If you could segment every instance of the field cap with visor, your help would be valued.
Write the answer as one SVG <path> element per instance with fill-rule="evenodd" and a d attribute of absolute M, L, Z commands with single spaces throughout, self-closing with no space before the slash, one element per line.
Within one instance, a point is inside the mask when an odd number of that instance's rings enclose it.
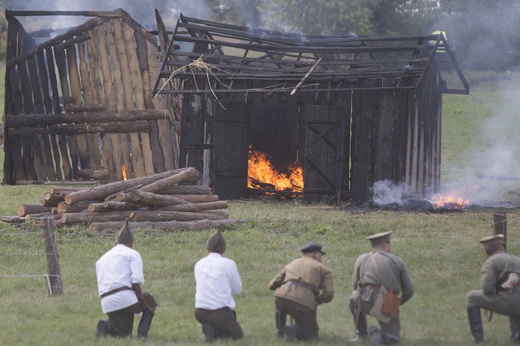
<path fill-rule="evenodd" d="M 327 254 L 323 251 L 322 247 L 323 248 L 320 244 L 312 242 L 305 245 L 301 248 L 301 252 L 304 254 L 314 252 L 320 252 L 323 254 Z"/>
<path fill-rule="evenodd" d="M 378 245 L 384 243 L 390 243 L 390 236 L 392 233 L 392 231 L 385 231 L 387 232 L 383 232 L 372 235 L 366 238 L 368 240 L 370 240 L 371 244 L 374 245 Z"/>
<path fill-rule="evenodd" d="M 488 236 L 481 239 L 480 242 L 482 244 L 485 246 L 488 245 L 504 244 L 504 235 L 500 234 L 496 234 L 494 235 Z"/>

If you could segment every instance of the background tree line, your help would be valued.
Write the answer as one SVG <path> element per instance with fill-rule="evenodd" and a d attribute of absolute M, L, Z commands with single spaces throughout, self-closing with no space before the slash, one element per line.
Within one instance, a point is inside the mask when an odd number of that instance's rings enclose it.
<path fill-rule="evenodd" d="M 300 32 L 304 35 L 422 35 L 432 33 L 436 23 L 445 31 L 451 48 L 456 52 L 457 61 L 464 69 L 487 70 L 512 70 L 517 68 L 520 54 L 520 1 L 516 0 L 339 0 L 160 0 L 137 1 L 117 0 L 108 2 L 104 0 L 90 0 L 87 5 L 83 0 L 0 0 L 0 5 L 6 8 L 24 10 L 87 10 L 111 10 L 120 7 L 126 10 L 135 19 L 150 28 L 155 22 L 154 9 L 158 9 L 169 28 L 173 29 L 180 13 L 192 17 L 217 21 L 249 27 L 291 32 Z"/>
<path fill-rule="evenodd" d="M 451 48 L 455 51 L 457 59 L 464 69 L 487 70 L 512 70 L 518 66 L 520 51 L 520 1 L 515 0 L 366 0 L 206 0 L 209 6 L 214 9 L 212 19 L 247 26 L 307 34 L 315 34 L 326 35 L 330 34 L 375 35 L 420 35 L 432 33 L 436 23 L 445 32 Z"/>

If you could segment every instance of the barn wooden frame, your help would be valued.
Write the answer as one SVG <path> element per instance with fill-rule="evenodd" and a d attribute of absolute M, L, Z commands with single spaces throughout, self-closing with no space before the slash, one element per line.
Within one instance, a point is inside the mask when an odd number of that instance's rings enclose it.
<path fill-rule="evenodd" d="M 178 133 L 174 128 L 180 128 L 176 107 L 169 97 L 159 96 L 152 99 L 152 91 L 161 63 L 158 38 L 132 19 L 123 9 L 111 11 L 5 11 L 8 22 L 7 45 L 4 144 L 4 184 L 65 181 L 92 178 L 92 172 L 103 172 L 101 181 L 110 181 L 141 177 L 178 168 Z M 85 23 L 52 35 L 52 21 L 73 17 Z M 27 18 L 42 22 L 47 18 L 48 26 L 28 33 L 21 22 Z"/>
<path fill-rule="evenodd" d="M 370 199 L 372 186 L 376 181 L 385 180 L 404 186 L 407 194 L 425 198 L 440 189 L 442 93 L 469 94 L 469 86 L 444 35 L 381 37 L 335 36 L 305 36 L 300 34 L 258 30 L 181 16 L 175 28 L 153 93 L 183 97 L 180 155 L 181 165 L 193 166 L 200 170 L 219 196 L 226 198 L 241 198 L 247 196 L 247 166 L 249 145 L 268 152 L 276 163 L 287 166 L 294 160 L 304 166 L 304 200 L 310 202 L 339 202 L 346 199 L 363 203 Z"/>

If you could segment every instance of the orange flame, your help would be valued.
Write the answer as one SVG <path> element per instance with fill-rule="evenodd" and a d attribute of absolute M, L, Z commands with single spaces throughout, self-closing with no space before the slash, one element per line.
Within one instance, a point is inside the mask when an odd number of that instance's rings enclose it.
<path fill-rule="evenodd" d="M 275 190 L 289 190 L 297 192 L 303 192 L 303 169 L 295 163 L 289 167 L 289 173 L 287 174 L 280 173 L 274 168 L 266 154 L 262 152 L 252 150 L 251 145 L 249 148 L 248 173 L 248 188 L 257 188 L 258 184 L 255 185 L 254 181 L 267 184 L 274 186 Z"/>
<path fill-rule="evenodd" d="M 464 209 L 470 204 L 470 200 L 466 197 L 479 188 L 478 184 L 476 184 L 471 187 L 466 190 L 468 191 L 456 191 L 451 193 L 447 195 L 437 195 L 432 197 L 431 201 L 435 208 L 438 209 L 442 207 L 446 208 L 457 209 Z"/>
<path fill-rule="evenodd" d="M 122 164 L 121 169 L 122 169 L 123 179 L 126 180 L 127 180 L 127 174 L 125 164 Z"/>
<path fill-rule="evenodd" d="M 470 204 L 469 200 L 462 197 L 457 197 L 457 193 L 453 193 L 447 196 L 441 195 L 432 197 L 431 201 L 435 208 L 438 209 L 442 207 L 453 209 L 464 209 Z"/>

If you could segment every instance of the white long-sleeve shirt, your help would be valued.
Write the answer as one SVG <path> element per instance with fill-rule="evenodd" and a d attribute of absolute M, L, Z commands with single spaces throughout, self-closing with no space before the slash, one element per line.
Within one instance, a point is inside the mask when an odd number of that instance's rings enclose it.
<path fill-rule="evenodd" d="M 142 285 L 144 283 L 143 264 L 140 254 L 135 250 L 122 244 L 117 244 L 100 258 L 96 263 L 96 273 L 98 285 L 98 293 L 101 295 L 110 291 L 123 287 L 127 287 L 132 288 L 132 284 L 138 284 Z M 105 297 L 101 301 L 103 312 L 106 313 L 119 310 L 137 303 L 138 300 L 134 290 L 124 290 Z"/>
<path fill-rule="evenodd" d="M 236 265 L 234 261 L 219 254 L 212 252 L 197 262 L 194 269 L 196 285 L 195 307 L 210 310 L 216 310 L 224 307 L 235 308 L 235 302 L 233 295 L 239 294 L 242 290 L 242 282 Z"/>

